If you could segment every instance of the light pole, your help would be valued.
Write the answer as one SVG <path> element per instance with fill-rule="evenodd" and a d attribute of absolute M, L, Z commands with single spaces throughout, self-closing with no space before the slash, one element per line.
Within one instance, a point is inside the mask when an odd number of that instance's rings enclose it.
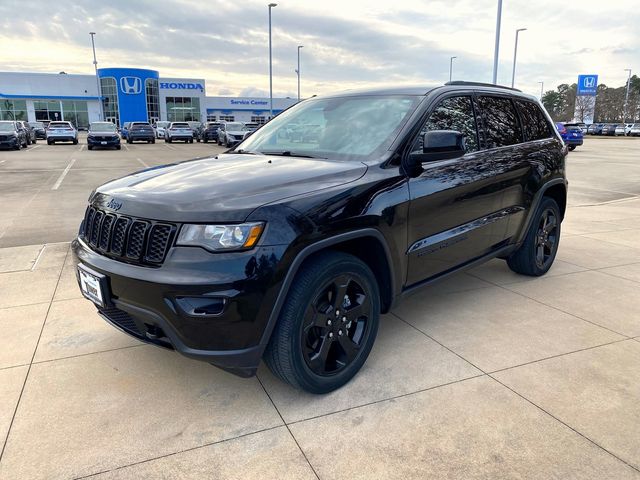
<path fill-rule="evenodd" d="M 494 55 L 493 78 L 493 84 L 497 84 L 498 59 L 499 54 L 500 32 L 501 19 L 502 7 L 502 0 L 498 0 L 497 18 L 496 25 L 495 48 Z"/>
<path fill-rule="evenodd" d="M 457 58 L 457 56 L 454 56 L 450 57 L 450 71 L 449 82 L 453 81 L 452 80 L 452 72 L 453 60 Z"/>
<path fill-rule="evenodd" d="M 540 100 L 542 101 L 544 86 L 544 81 L 541 81 L 537 83 L 541 84 L 540 91 Z"/>
<path fill-rule="evenodd" d="M 272 27 L 271 12 L 272 8 L 276 7 L 278 5 L 275 3 L 271 3 L 268 5 L 269 19 L 269 73 L 270 95 L 270 119 L 273 118 L 273 100 L 272 77 Z"/>
<path fill-rule="evenodd" d="M 96 79 L 98 96 L 99 96 L 100 116 L 99 120 L 104 120 L 103 104 L 99 78 L 98 75 L 97 63 L 94 38 L 95 32 L 89 32 L 91 39 L 93 54 L 93 62 L 95 70 Z"/>
<path fill-rule="evenodd" d="M 526 29 L 528 28 L 521 28 L 516 30 L 515 42 L 513 63 L 512 78 L 511 86 L 513 89 L 515 81 L 516 64 L 517 56 L 518 40 L 519 32 L 528 30 Z"/>
<path fill-rule="evenodd" d="M 627 113 L 628 98 L 629 94 L 630 80 L 632 70 L 630 69 L 626 69 L 624 70 L 628 72 L 628 78 L 626 88 L 625 100 L 623 114 L 623 123 L 627 122 L 626 121 Z"/>
<path fill-rule="evenodd" d="M 298 92 L 297 97 L 299 103 L 300 101 L 301 96 L 300 91 L 300 49 L 304 47 L 303 45 L 298 45 L 297 48 L 297 67 L 296 71 L 297 75 L 297 82 Z"/>

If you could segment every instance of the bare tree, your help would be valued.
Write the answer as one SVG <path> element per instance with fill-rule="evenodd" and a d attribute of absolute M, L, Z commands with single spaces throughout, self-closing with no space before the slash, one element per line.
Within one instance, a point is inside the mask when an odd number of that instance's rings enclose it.
<path fill-rule="evenodd" d="M 580 96 L 576 96 L 575 103 L 575 108 L 574 112 L 575 120 L 581 122 L 585 122 L 585 115 L 591 111 L 593 113 L 593 106 L 594 102 L 591 96 L 586 96 L 582 95 Z"/>

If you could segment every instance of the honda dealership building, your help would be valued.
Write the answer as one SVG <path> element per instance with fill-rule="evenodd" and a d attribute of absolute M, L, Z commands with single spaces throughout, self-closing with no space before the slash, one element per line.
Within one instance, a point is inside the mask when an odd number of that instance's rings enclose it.
<path fill-rule="evenodd" d="M 269 99 L 245 97 L 211 97 L 206 95 L 205 79 L 183 78 L 163 78 L 155 70 L 127 68 L 105 68 L 98 70 L 98 79 L 95 75 L 57 74 L 10 72 L 0 72 L 0 120 L 22 120 L 31 121 L 54 120 L 66 120 L 81 128 L 86 128 L 90 122 L 102 120 L 100 116 L 119 125 L 129 121 L 213 121 L 265 122 L 270 116 Z M 284 98 L 273 98 L 273 115 L 295 103 L 296 99 Z"/>

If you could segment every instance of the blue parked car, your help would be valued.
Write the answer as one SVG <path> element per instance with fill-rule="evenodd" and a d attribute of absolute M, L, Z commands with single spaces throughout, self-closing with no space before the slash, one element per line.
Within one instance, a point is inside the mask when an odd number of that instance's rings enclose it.
<path fill-rule="evenodd" d="M 556 127 L 562 138 L 564 142 L 568 147 L 571 152 L 578 146 L 583 144 L 583 132 L 580 126 L 575 124 L 566 124 L 559 122 L 556 123 Z"/>

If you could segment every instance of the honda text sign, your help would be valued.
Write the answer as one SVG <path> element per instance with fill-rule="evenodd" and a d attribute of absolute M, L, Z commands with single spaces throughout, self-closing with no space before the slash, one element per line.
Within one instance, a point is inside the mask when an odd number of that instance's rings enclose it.
<path fill-rule="evenodd" d="M 126 76 L 120 78 L 120 88 L 123 94 L 131 94 L 136 95 L 142 93 L 142 80 L 138 77 Z"/>
<path fill-rule="evenodd" d="M 578 76 L 577 93 L 578 96 L 595 96 L 597 93 L 598 75 L 594 74 L 584 74 Z"/>

